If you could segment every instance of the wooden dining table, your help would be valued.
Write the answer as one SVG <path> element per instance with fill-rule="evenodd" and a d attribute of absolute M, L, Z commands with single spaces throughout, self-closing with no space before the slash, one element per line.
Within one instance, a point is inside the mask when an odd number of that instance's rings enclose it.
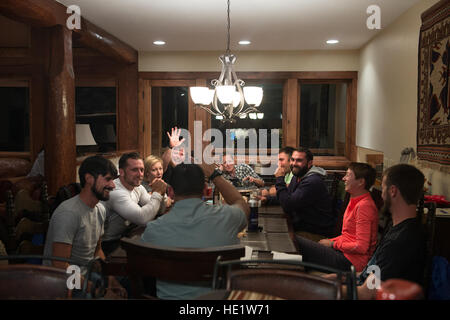
<path fill-rule="evenodd" d="M 298 254 L 298 250 L 294 238 L 295 237 L 287 217 L 280 206 L 260 206 L 259 211 L 258 223 L 259 227 L 257 232 L 249 232 L 245 230 L 239 236 L 241 244 L 252 248 L 252 259 L 273 259 L 272 251 L 294 254 Z M 123 276 L 128 274 L 126 268 L 127 262 L 127 258 L 125 250 L 119 247 L 107 257 L 102 267 L 103 273 L 107 275 Z M 140 227 L 131 233 L 130 237 L 140 237 L 144 230 L 144 227 Z"/>

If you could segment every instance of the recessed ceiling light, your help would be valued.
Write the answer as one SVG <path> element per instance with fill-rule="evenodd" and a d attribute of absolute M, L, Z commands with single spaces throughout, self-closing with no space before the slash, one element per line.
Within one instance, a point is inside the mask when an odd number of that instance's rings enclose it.
<path fill-rule="evenodd" d="M 156 40 L 158 41 L 154 41 L 153 44 L 158 45 L 164 45 L 167 43 L 164 41 Z"/>
<path fill-rule="evenodd" d="M 251 41 L 247 40 L 243 40 L 239 41 L 239 44 L 242 45 L 247 45 L 251 44 Z"/>
<path fill-rule="evenodd" d="M 329 44 L 335 44 L 339 43 L 339 40 L 331 39 L 332 40 L 327 40 L 326 43 Z"/>

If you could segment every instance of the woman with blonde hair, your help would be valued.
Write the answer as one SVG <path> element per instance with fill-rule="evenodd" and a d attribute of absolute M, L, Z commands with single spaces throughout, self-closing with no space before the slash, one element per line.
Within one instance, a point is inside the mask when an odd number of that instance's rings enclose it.
<path fill-rule="evenodd" d="M 163 172 L 163 160 L 159 157 L 152 155 L 149 156 L 144 159 L 144 177 L 142 182 L 142 186 L 150 193 L 153 191 L 151 187 L 152 183 L 156 180 L 162 180 Z M 166 208 L 171 206 L 173 202 L 171 198 L 169 198 L 165 193 L 164 200 L 166 203 Z"/>

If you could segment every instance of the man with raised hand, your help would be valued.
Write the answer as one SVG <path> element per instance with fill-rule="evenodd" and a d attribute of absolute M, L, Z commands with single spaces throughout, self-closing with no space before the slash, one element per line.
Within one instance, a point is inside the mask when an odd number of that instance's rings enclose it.
<path fill-rule="evenodd" d="M 250 209 L 246 202 L 234 186 L 229 183 L 222 177 L 222 173 L 216 169 L 214 164 L 203 164 L 199 165 L 195 164 L 180 164 L 174 167 L 172 185 L 175 195 L 175 204 L 169 213 L 153 221 L 149 222 L 142 236 L 142 240 L 156 245 L 173 247 L 196 248 L 204 248 L 239 244 L 238 234 L 246 227 Z M 162 299 L 192 299 L 211 290 L 211 283 L 178 283 L 157 281 L 157 296 Z M 214 184 L 223 197 L 227 205 L 211 205 L 202 201 L 202 196 L 206 191 L 205 177 Z"/>

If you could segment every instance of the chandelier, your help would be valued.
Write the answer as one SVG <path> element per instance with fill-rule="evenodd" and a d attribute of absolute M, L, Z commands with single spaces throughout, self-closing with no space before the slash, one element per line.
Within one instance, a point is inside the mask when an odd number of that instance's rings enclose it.
<path fill-rule="evenodd" d="M 219 78 L 211 81 L 211 84 L 215 89 L 210 89 L 206 87 L 190 87 L 190 95 L 194 103 L 199 107 L 216 116 L 216 119 L 220 119 L 224 122 L 235 122 L 235 118 L 245 119 L 249 113 L 259 113 L 258 108 L 262 101 L 263 91 L 261 87 L 245 87 L 245 82 L 237 77 L 233 67 L 237 57 L 230 52 L 230 0 L 227 0 L 228 9 L 227 10 L 227 48 L 225 53 L 218 58 L 222 64 L 222 70 Z M 244 110 L 245 102 L 248 105 Z"/>

